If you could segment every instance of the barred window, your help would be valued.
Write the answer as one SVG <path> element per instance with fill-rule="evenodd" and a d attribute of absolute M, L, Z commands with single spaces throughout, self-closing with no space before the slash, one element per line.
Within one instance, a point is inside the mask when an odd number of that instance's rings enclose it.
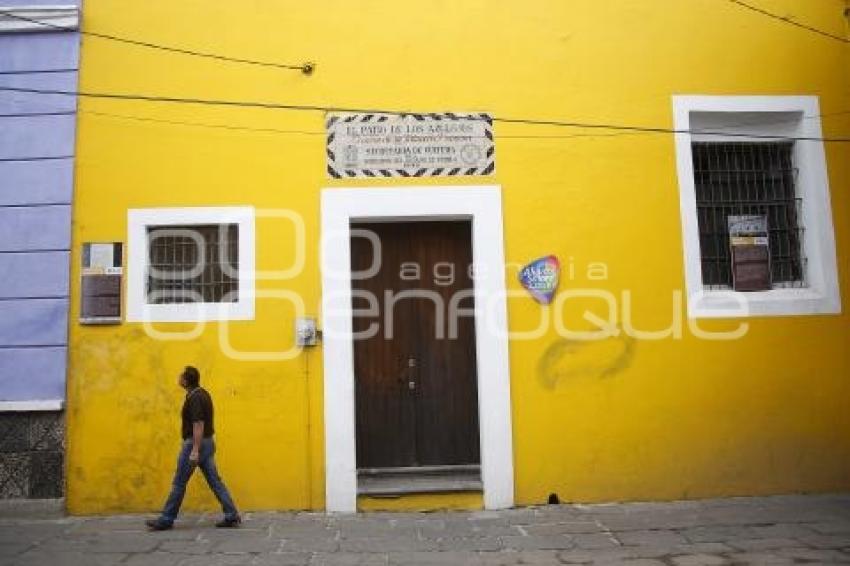
<path fill-rule="evenodd" d="M 207 225 L 147 226 L 148 251 L 146 300 L 148 304 L 205 303 L 237 303 L 239 258 L 238 241 L 239 224 L 213 224 Z"/>
<path fill-rule="evenodd" d="M 766 217 L 767 221 L 771 287 L 805 287 L 805 260 L 801 251 L 801 242 L 804 228 L 801 223 L 801 199 L 798 195 L 796 185 L 797 172 L 793 160 L 794 142 L 694 142 L 692 148 L 703 285 L 707 289 L 732 289 L 732 271 L 730 241 L 728 223 L 731 216 L 753 215 Z"/>

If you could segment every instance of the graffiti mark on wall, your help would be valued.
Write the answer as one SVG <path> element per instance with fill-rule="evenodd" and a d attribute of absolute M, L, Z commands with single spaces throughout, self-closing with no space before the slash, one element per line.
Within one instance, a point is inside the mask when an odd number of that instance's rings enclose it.
<path fill-rule="evenodd" d="M 538 378 L 542 385 L 548 389 L 553 389 L 568 380 L 581 377 L 604 378 L 616 375 L 631 365 L 634 355 L 636 339 L 623 333 L 601 340 L 591 341 L 581 340 L 559 339 L 549 345 L 538 363 Z"/>

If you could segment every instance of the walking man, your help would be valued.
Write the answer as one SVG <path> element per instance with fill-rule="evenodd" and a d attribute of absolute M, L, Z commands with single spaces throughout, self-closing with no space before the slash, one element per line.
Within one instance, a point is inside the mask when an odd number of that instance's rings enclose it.
<path fill-rule="evenodd" d="M 224 512 L 224 519 L 216 523 L 216 527 L 236 527 L 241 523 L 241 519 L 228 491 L 217 471 L 214 459 L 215 452 L 213 406 L 211 397 L 207 391 L 200 387 L 200 373 L 195 367 L 187 366 L 179 377 L 179 385 L 187 391 L 181 412 L 182 422 L 182 443 L 171 491 L 159 518 L 146 521 L 146 525 L 153 530 L 166 530 L 172 528 L 185 494 L 186 487 L 196 466 L 200 468 L 208 484 L 220 503 Z"/>

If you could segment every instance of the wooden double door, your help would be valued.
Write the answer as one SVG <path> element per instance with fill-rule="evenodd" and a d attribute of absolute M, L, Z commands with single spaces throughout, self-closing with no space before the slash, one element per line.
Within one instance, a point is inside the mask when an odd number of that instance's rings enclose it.
<path fill-rule="evenodd" d="M 480 460 L 473 286 L 471 232 L 470 221 L 352 223 L 351 250 L 355 382 L 356 386 L 356 433 L 357 465 L 359 469 L 479 464 Z"/>

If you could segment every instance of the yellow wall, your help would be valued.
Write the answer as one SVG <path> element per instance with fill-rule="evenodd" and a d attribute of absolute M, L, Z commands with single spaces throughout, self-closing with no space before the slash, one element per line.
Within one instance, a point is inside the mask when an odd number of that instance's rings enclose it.
<path fill-rule="evenodd" d="M 671 94 L 816 94 L 826 115 L 850 109 L 848 47 L 717 0 L 538 0 L 524 3 L 496 0 L 401 2 L 387 0 L 122 2 L 86 0 L 83 29 L 248 58 L 319 65 L 314 75 L 200 59 L 83 37 L 81 91 L 433 111 L 487 111 L 499 116 L 672 126 Z M 541 339 L 510 344 L 517 504 L 540 503 L 553 491 L 566 501 L 660 499 L 850 489 L 850 318 L 845 315 L 753 319 L 747 337 L 734 342 L 699 341 L 686 331 L 683 340 L 596 343 L 573 351 L 552 331 Z M 217 324 L 210 323 L 197 341 L 161 342 L 148 338 L 139 324 L 86 328 L 72 321 L 68 407 L 68 508 L 75 514 L 159 509 L 169 486 L 178 444 L 179 371 L 187 362 L 198 366 L 216 402 L 220 470 L 242 509 L 324 508 L 322 362 L 320 347 L 286 363 L 235 362 L 219 352 Z M 83 241 L 125 241 L 128 208 L 243 204 L 296 210 L 307 220 L 306 271 L 289 281 L 260 282 L 260 289 L 287 288 L 302 294 L 314 315 L 320 299 L 318 253 L 320 188 L 343 184 L 326 178 L 322 113 L 192 106 L 82 98 L 80 105 L 74 227 L 74 297 L 79 297 L 79 250 Z M 650 330 L 670 324 L 672 292 L 684 286 L 681 231 L 673 139 L 668 135 L 606 135 L 574 129 L 496 124 L 496 176 L 489 178 L 433 179 L 432 184 L 502 184 L 507 260 L 518 264 L 551 252 L 576 267 L 574 280 L 566 270 L 560 289 L 589 286 L 634 293 L 636 326 Z M 284 349 L 293 343 L 293 313 L 271 299 L 258 300 L 256 321 L 231 323 L 234 344 L 247 349 Z M 847 304 L 850 158 L 846 144 L 827 147 L 841 286 Z M 842 0 L 751 0 L 759 5 L 838 34 L 846 32 Z M 257 268 L 282 269 L 293 260 L 292 230 L 261 219 L 257 226 Z M 509 301 L 510 329 L 529 329 L 542 309 L 528 297 Z M 186 509 L 216 507 L 201 480 L 194 479 Z M 826 136 L 850 135 L 850 114 L 824 117 Z M 608 264 L 608 281 L 588 283 L 584 271 L 594 261 Z M 344 185 L 410 185 L 410 181 L 344 181 Z M 176 121 L 235 126 L 249 129 L 198 127 Z M 737 323 L 717 320 L 704 328 L 733 328 Z M 507 270 L 509 288 L 518 288 L 515 269 Z M 578 306 L 565 316 L 579 326 Z M 173 331 L 186 325 L 157 325 Z"/>

